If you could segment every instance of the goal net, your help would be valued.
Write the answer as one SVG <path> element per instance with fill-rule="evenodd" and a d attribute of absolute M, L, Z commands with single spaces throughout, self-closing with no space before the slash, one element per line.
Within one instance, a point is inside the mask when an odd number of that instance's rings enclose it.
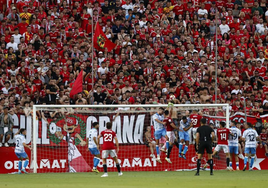
<path fill-rule="evenodd" d="M 152 116 L 157 113 L 160 107 L 172 111 L 171 116 L 175 125 L 179 127 L 181 119 L 185 116 L 188 118 L 192 117 L 191 122 L 197 125 L 197 120 L 193 118 L 192 114 L 197 113 L 207 119 L 207 123 L 215 129 L 219 126 L 219 121 L 226 121 L 227 126 L 229 126 L 229 104 L 190 104 L 184 105 L 174 104 L 174 106 L 162 105 L 34 105 L 33 112 L 32 142 L 31 167 L 34 173 L 61 172 L 90 172 L 93 166 L 93 156 L 89 151 L 87 145 L 87 140 L 88 134 L 94 122 L 99 122 L 99 133 L 104 130 L 107 122 L 113 122 L 112 130 L 116 132 L 120 147 L 118 155 L 122 171 L 168 171 L 191 170 L 196 169 L 196 163 L 197 157 L 194 145 L 194 137 L 193 128 L 188 130 L 190 141 L 188 148 L 185 155 L 186 159 L 179 157 L 179 147 L 180 139 L 178 135 L 178 131 L 174 131 L 175 139 L 173 147 L 170 156 L 171 164 L 165 161 L 166 155 L 166 139 L 162 138 L 159 142 L 161 163 L 157 162 L 155 157 L 156 153 L 154 137 L 154 125 Z M 215 169 L 226 169 L 226 159 L 224 154 L 220 153 L 214 160 Z M 107 161 L 108 171 L 116 171 L 115 163 L 110 157 Z M 98 169 L 102 172 L 102 161 L 98 165 Z M 204 155 L 202 161 L 203 166 L 206 162 L 206 155 Z M 182 146 L 182 153 L 187 144 L 183 141 Z M 115 118 L 116 113 L 120 114 Z"/>

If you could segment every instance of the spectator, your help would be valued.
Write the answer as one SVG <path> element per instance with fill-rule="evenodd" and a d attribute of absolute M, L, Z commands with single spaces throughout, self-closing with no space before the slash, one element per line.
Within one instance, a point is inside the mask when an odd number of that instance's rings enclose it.
<path fill-rule="evenodd" d="M 11 136 L 13 129 L 14 124 L 13 119 L 10 113 L 9 112 L 9 108 L 5 106 L 3 109 L 3 113 L 1 113 L 0 118 L 0 147 L 2 147 L 2 141 L 4 136 L 4 146 L 7 147 L 9 146 L 7 142 L 8 142 Z"/>
<path fill-rule="evenodd" d="M 104 104 L 105 99 L 106 101 L 107 94 L 101 91 L 101 88 L 102 87 L 98 86 L 97 87 L 96 93 L 95 91 L 93 95 L 94 101 L 93 99 L 94 103 L 96 102 L 98 104 Z"/>

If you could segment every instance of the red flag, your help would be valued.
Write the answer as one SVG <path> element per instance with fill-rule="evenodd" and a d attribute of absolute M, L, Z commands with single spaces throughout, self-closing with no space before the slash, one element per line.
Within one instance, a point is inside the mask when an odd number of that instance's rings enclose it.
<path fill-rule="evenodd" d="M 82 87 L 83 75 L 83 70 L 81 70 L 73 85 L 72 89 L 70 93 L 70 98 L 73 98 L 74 95 L 83 91 Z"/>
<path fill-rule="evenodd" d="M 98 50 L 99 51 L 104 51 L 106 47 L 108 51 L 109 52 L 115 48 L 116 46 L 116 44 L 115 44 L 108 39 L 102 30 L 98 22 L 97 22 L 93 41 L 94 43 L 94 48 Z"/>

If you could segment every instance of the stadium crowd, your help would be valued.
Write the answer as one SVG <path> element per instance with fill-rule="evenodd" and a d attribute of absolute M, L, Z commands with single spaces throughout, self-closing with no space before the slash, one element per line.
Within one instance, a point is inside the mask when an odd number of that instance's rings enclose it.
<path fill-rule="evenodd" d="M 243 111 L 244 107 L 242 101 L 246 99 L 247 113 L 258 117 L 262 114 L 266 114 L 268 109 L 268 40 L 267 31 L 268 14 L 266 0 L 230 0 L 226 1 L 222 0 L 173 0 L 169 1 L 145 0 L 104 0 L 96 1 L 86 0 L 82 1 L 56 0 L 21 0 L 8 2 L 1 0 L 0 5 L 0 57 L 1 61 L 0 74 L 0 109 L 6 106 L 14 113 L 22 112 L 26 104 L 69 104 L 139 104 L 168 103 L 170 96 L 174 94 L 180 104 L 212 103 L 217 99 L 218 103 L 229 103 L 232 107 L 232 112 Z M 106 36 L 117 45 L 112 52 L 92 50 L 92 18 L 94 25 L 99 22 Z M 69 97 L 71 89 L 76 78 L 83 69 L 83 92 L 76 95 L 73 99 Z M 217 67 L 215 65 L 216 37 L 218 46 Z M 215 88 L 219 92 L 216 98 L 215 94 Z M 94 78 L 90 75 L 93 68 Z M 217 71 L 217 89 L 215 77 Z M 216 20 L 218 25 L 216 29 Z"/>

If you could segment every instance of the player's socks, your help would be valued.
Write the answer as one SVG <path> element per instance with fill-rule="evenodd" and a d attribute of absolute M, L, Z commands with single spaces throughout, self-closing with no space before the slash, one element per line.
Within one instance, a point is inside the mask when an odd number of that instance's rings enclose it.
<path fill-rule="evenodd" d="M 121 172 L 120 164 L 116 164 L 116 167 L 119 173 Z"/>
<path fill-rule="evenodd" d="M 100 159 L 96 157 L 95 156 L 93 162 L 95 163 L 93 163 L 95 168 L 95 170 L 98 165 L 100 160 Z"/>
<path fill-rule="evenodd" d="M 174 146 L 169 146 L 167 156 L 167 158 L 170 158 L 170 154 L 173 147 Z"/>
<path fill-rule="evenodd" d="M 184 155 L 186 155 L 186 153 L 188 150 L 188 146 L 185 146 L 183 152 Z"/>
<path fill-rule="evenodd" d="M 159 154 L 159 147 L 160 146 L 156 145 L 156 149 L 157 157 Z"/>
<path fill-rule="evenodd" d="M 199 174 L 201 163 L 201 159 L 198 159 L 197 162 L 197 174 Z"/>
<path fill-rule="evenodd" d="M 226 158 L 227 169 L 230 165 L 230 158 Z"/>
<path fill-rule="evenodd" d="M 211 160 L 208 160 L 208 162 L 210 165 L 210 174 L 213 174 L 213 159 L 209 159 Z"/>
<path fill-rule="evenodd" d="M 252 168 L 254 163 L 255 157 L 251 157 L 250 166 L 250 168 Z"/>
<path fill-rule="evenodd" d="M 105 173 L 107 173 L 107 164 L 103 164 L 103 168 Z"/>
<path fill-rule="evenodd" d="M 229 163 L 230 167 L 232 167 L 232 162 Z"/>
<path fill-rule="evenodd" d="M 29 160 L 28 159 L 24 161 L 23 169 L 27 169 L 26 168 L 29 163 Z"/>
<path fill-rule="evenodd" d="M 248 159 L 247 155 L 246 157 L 245 155 L 244 161 L 244 165 L 247 165 Z"/>
<path fill-rule="evenodd" d="M 179 145 L 179 154 L 181 154 L 183 145 L 181 142 Z"/>
<path fill-rule="evenodd" d="M 20 160 L 18 164 L 19 172 L 22 170 L 22 161 Z"/>
<path fill-rule="evenodd" d="M 170 142 L 166 141 L 166 148 L 168 151 L 169 147 L 169 143 Z"/>

